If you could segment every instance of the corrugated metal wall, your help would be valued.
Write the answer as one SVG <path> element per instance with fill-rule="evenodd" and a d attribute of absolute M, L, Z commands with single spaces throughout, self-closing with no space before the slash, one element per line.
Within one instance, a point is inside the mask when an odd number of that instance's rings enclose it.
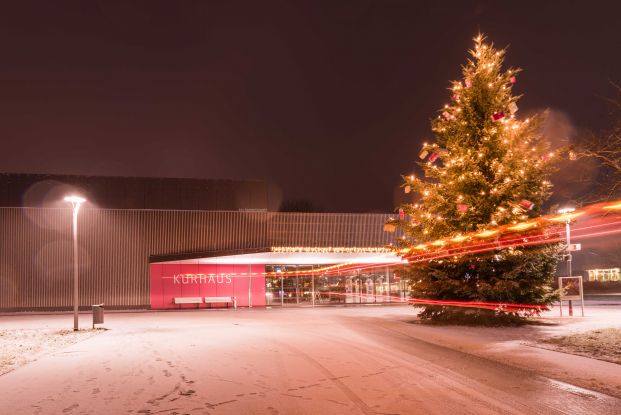
<path fill-rule="evenodd" d="M 160 255 L 255 249 L 264 249 L 273 246 L 383 246 L 391 242 L 395 235 L 383 232 L 382 226 L 389 215 L 377 214 L 332 214 L 208 211 L 141 210 L 82 209 L 79 216 L 80 299 L 83 306 L 101 302 L 113 307 L 143 307 L 149 304 L 148 258 L 152 255 Z M 72 266 L 71 209 L 23 208 L 0 208 L 0 311 L 10 311 L 47 309 L 67 309 L 71 307 Z"/>

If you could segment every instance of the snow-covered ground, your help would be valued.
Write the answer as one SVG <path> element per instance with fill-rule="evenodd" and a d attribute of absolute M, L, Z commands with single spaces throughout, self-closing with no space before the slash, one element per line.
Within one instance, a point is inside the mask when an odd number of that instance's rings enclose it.
<path fill-rule="evenodd" d="M 90 337 L 96 334 L 99 330 L 82 330 L 75 332 L 72 330 L 58 330 L 39 327 L 40 328 L 24 329 L 0 330 L 0 375 L 8 372 L 48 354 L 61 349 Z"/>
<path fill-rule="evenodd" d="M 447 414 L 531 414 L 560 413 L 583 414 L 621 414 L 621 365 L 532 347 L 540 338 L 603 327 L 621 326 L 621 307 L 587 307 L 587 318 L 559 319 L 557 309 L 545 315 L 542 324 L 516 328 L 440 327 L 417 324 L 412 306 L 370 306 L 303 309 L 206 310 L 182 312 L 108 313 L 104 327 L 110 329 L 73 344 L 49 350 L 34 361 L 0 376 L 0 413 L 45 414 L 157 414 L 348 414 Z M 0 316 L 0 330 L 60 330 L 72 327 L 71 315 L 41 315 Z M 82 315 L 82 324 L 88 328 L 88 316 Z"/>

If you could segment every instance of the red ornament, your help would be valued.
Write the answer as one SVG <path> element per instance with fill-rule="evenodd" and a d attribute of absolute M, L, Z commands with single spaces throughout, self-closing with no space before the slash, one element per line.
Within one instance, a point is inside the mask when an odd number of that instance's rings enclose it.
<path fill-rule="evenodd" d="M 447 111 L 445 111 L 441 114 L 443 115 L 445 119 L 450 120 L 456 119 L 455 118 L 455 116 L 454 116 Z"/>
<path fill-rule="evenodd" d="M 404 210 L 400 208 L 399 211 L 399 218 L 400 220 L 404 220 L 405 218 L 405 214 Z"/>
<path fill-rule="evenodd" d="M 513 75 L 510 79 L 510 83 L 513 84 L 515 84 L 517 81 L 516 77 L 514 76 Z"/>
<path fill-rule="evenodd" d="M 534 203 L 528 200 L 524 199 L 519 202 L 519 204 L 520 206 L 525 209 L 530 211 L 531 210 L 533 209 L 534 205 Z"/>
<path fill-rule="evenodd" d="M 433 152 L 429 158 L 429 162 L 433 163 L 434 162 L 437 160 L 440 155 L 438 152 Z"/>
<path fill-rule="evenodd" d="M 411 187 L 410 185 L 406 185 L 404 188 L 404 192 L 407 194 L 409 194 L 411 191 Z"/>
<path fill-rule="evenodd" d="M 498 112 L 493 113 L 492 117 L 491 117 L 493 121 L 498 121 L 505 117 L 505 116 L 504 112 L 500 111 L 496 111 Z"/>
<path fill-rule="evenodd" d="M 460 95 L 456 94 L 453 94 L 452 99 L 457 102 L 461 101 L 460 100 Z"/>
<path fill-rule="evenodd" d="M 470 88 L 472 85 L 472 81 L 470 79 L 466 78 L 464 81 L 464 83 L 466 88 Z"/>
<path fill-rule="evenodd" d="M 419 158 L 421 159 L 425 159 L 429 153 L 426 149 L 422 149 L 420 153 L 419 154 Z"/>
<path fill-rule="evenodd" d="M 468 211 L 468 205 L 466 204 L 457 204 L 456 207 L 458 211 L 464 213 Z"/>

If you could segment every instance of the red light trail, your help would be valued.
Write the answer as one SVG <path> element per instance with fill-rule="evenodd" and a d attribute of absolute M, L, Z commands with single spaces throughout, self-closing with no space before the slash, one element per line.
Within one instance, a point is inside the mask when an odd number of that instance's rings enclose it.
<path fill-rule="evenodd" d="M 511 312 L 539 312 L 549 310 L 549 307 L 544 305 L 522 304 L 518 303 L 496 302 L 463 301 L 453 300 L 436 300 L 412 298 L 403 298 L 395 296 L 366 294 L 328 291 L 329 292 L 320 292 L 323 294 L 338 296 L 347 296 L 364 300 L 354 304 L 360 304 L 373 302 L 377 297 L 382 299 L 381 303 L 388 302 L 395 303 L 424 304 L 431 305 L 450 306 L 468 308 L 479 308 Z"/>

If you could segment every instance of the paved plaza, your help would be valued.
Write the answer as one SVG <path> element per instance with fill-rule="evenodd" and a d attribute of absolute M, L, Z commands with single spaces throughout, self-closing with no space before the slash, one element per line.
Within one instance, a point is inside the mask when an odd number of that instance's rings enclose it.
<path fill-rule="evenodd" d="M 414 308 L 406 306 L 357 306 L 324 308 L 209 310 L 172 312 L 107 313 L 103 331 L 74 344 L 51 352 L 0 377 L 0 413 L 39 414 L 474 414 L 621 414 L 621 369 L 619 365 L 541 349 L 524 344 L 538 336 L 566 330 L 563 325 L 539 326 L 509 329 L 425 326 L 414 322 Z M 0 316 L 0 326 L 4 329 L 64 329 L 72 327 L 70 314 Z M 81 315 L 81 325 L 87 329 L 90 315 Z"/>

